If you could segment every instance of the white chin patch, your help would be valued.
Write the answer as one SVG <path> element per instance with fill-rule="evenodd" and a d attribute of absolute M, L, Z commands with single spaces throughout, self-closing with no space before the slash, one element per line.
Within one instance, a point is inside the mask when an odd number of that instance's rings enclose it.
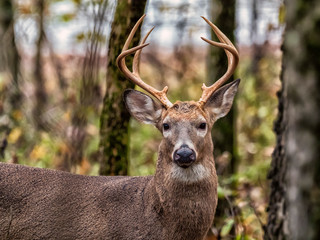
<path fill-rule="evenodd" d="M 182 168 L 175 164 L 173 164 L 173 166 L 171 170 L 171 177 L 176 180 L 187 183 L 192 183 L 197 182 L 209 177 L 210 175 L 210 171 L 201 164 L 194 164 L 191 166 L 187 168 Z"/>

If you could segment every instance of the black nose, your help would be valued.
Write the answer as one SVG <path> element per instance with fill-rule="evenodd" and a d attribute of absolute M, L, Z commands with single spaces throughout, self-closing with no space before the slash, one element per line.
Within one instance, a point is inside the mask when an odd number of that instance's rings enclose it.
<path fill-rule="evenodd" d="M 194 163 L 196 159 L 196 155 L 195 152 L 186 145 L 182 145 L 180 149 L 176 150 L 174 154 L 174 161 L 181 167 L 186 168 L 190 166 Z"/>

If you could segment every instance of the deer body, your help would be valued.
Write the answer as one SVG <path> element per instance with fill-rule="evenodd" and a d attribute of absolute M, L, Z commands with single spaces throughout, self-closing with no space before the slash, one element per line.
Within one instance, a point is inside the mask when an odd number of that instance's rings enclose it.
<path fill-rule="evenodd" d="M 213 154 L 213 144 L 211 138 L 211 130 L 214 122 L 229 113 L 240 79 L 220 87 L 232 74 L 238 62 L 238 51 L 216 26 L 204 18 L 218 36 L 220 43 L 205 39 L 206 42 L 224 49 L 228 57 L 228 69 L 225 75 L 210 87 L 202 86 L 203 94 L 198 102 L 191 101 L 171 103 L 166 96 L 167 86 L 161 92 L 143 82 L 139 75 L 138 67 L 141 49 L 146 46 L 145 42 L 150 31 L 139 46 L 128 49 L 131 40 L 143 17 L 137 23 L 131 32 L 117 60 L 119 68 L 128 78 L 154 96 L 158 101 L 141 92 L 127 89 L 124 94 L 125 103 L 131 115 L 141 122 L 154 125 L 163 136 L 159 149 L 155 176 L 141 177 L 88 177 L 57 171 L 0 163 L 0 239 L 99 239 L 122 240 L 132 239 L 165 240 L 203 240 L 212 224 L 217 203 L 217 179 Z M 135 52 L 132 73 L 125 64 L 125 57 Z"/>
<path fill-rule="evenodd" d="M 217 201 L 216 197 L 217 182 L 214 167 L 207 178 L 192 182 L 188 182 L 167 176 L 164 164 L 170 160 L 165 158 L 166 153 L 162 153 L 160 148 L 158 164 L 155 176 L 139 177 L 95 177 L 76 175 L 59 171 L 27 167 L 26 166 L 0 163 L 0 239 L 120 239 L 177 239 L 203 239 L 212 222 Z M 191 174 L 189 176 L 198 177 Z"/>

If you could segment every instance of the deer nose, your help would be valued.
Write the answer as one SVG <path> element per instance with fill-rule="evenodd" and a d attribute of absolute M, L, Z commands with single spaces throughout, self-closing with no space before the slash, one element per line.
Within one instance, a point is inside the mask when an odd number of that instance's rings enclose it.
<path fill-rule="evenodd" d="M 187 145 L 182 145 L 179 149 L 175 151 L 174 156 L 174 160 L 177 165 L 183 168 L 186 168 L 190 166 L 194 163 L 196 159 L 196 155 L 194 151 L 195 150 L 190 149 Z"/>

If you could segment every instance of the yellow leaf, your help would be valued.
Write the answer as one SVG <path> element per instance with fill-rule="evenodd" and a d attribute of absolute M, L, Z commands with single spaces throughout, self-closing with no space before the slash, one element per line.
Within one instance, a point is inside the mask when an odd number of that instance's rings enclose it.
<path fill-rule="evenodd" d="M 70 111 L 66 111 L 63 115 L 63 119 L 67 121 L 70 121 L 71 117 L 71 115 Z"/>
<path fill-rule="evenodd" d="M 15 120 L 21 120 L 23 116 L 22 112 L 20 110 L 17 110 L 13 111 L 12 115 Z"/>
<path fill-rule="evenodd" d="M 44 157 L 47 153 L 47 151 L 45 147 L 40 145 L 36 145 L 33 149 L 31 153 L 30 154 L 30 158 L 33 160 L 37 160 Z"/>
<path fill-rule="evenodd" d="M 8 137 L 8 143 L 12 143 L 10 144 L 16 143 L 18 139 L 19 139 L 22 134 L 22 132 L 21 128 L 13 128 Z"/>

